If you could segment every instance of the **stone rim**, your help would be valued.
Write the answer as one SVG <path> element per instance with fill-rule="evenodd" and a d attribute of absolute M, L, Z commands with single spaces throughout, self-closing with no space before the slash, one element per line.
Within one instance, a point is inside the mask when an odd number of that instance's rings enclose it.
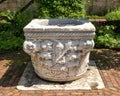
<path fill-rule="evenodd" d="M 23 32 L 36 31 L 34 32 L 42 31 L 46 32 L 47 31 L 54 31 L 52 32 L 57 31 L 61 32 L 65 31 L 63 32 L 71 31 L 71 32 L 75 31 L 82 32 L 87 32 L 85 31 L 92 32 L 90 31 L 95 32 L 95 28 L 93 24 L 91 22 L 90 23 L 88 19 L 70 19 L 64 18 L 66 19 L 36 19 L 32 20 L 29 24 L 25 26 L 23 30 L 25 31 Z M 46 24 L 49 23 L 51 21 L 53 24 L 55 20 L 58 21 L 58 24 L 56 23 L 52 25 Z M 59 21 L 62 21 L 60 22 L 64 21 L 65 22 L 60 24 L 64 26 L 59 26 Z M 69 21 L 73 21 L 74 22 L 71 22 Z M 69 26 L 69 22 L 70 22 L 70 24 Z M 65 23 L 67 22 L 68 24 Z M 77 22 L 79 23 L 76 23 Z"/>

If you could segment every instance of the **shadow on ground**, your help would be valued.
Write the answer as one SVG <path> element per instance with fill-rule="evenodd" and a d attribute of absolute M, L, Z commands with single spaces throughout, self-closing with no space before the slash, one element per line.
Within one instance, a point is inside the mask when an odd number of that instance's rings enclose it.
<path fill-rule="evenodd" d="M 112 68 L 116 70 L 120 70 L 120 51 L 107 49 L 94 49 L 91 53 L 91 54 L 90 58 L 96 62 L 97 66 L 100 70 L 107 70 L 112 69 Z"/>
<path fill-rule="evenodd" d="M 10 52 L 6 52 L 0 53 L 0 76 L 1 74 L 0 79 L 1 77 L 0 82 L 0 86 L 4 87 L 8 87 L 15 86 L 17 85 L 24 70 L 26 66 L 28 61 L 30 61 L 30 57 L 22 51 L 12 51 Z M 112 68 L 114 68 L 116 70 L 120 70 L 120 51 L 111 50 L 107 49 L 94 49 L 91 53 L 91 54 L 90 58 L 96 62 L 97 66 L 99 69 L 100 70 L 108 70 Z"/>
<path fill-rule="evenodd" d="M 27 64 L 27 63 L 30 59 L 30 57 L 22 51 L 10 51 L 12 52 L 8 51 L 10 52 L 4 52 L 0 53 L 0 75 L 2 75 L 0 79 L 0 86 L 5 87 L 15 86 L 17 85 L 22 74 Z"/>

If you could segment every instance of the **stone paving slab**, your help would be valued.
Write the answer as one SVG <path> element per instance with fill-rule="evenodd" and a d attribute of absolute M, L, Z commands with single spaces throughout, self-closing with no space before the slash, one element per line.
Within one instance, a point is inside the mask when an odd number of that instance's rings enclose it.
<path fill-rule="evenodd" d="M 94 61 L 90 61 L 88 70 L 80 79 L 73 81 L 65 83 L 58 83 L 54 82 L 46 81 L 38 77 L 34 72 L 34 70 L 31 63 L 29 61 L 29 63 L 24 72 L 17 86 L 17 89 L 22 90 L 76 90 L 81 89 L 86 90 L 97 89 L 101 89 L 105 88 L 104 84 L 102 80 L 98 70 Z"/>

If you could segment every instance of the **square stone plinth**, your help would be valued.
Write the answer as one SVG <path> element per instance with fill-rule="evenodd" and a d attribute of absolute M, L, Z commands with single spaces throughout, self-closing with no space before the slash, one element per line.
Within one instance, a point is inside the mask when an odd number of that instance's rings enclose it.
<path fill-rule="evenodd" d="M 74 81 L 61 83 L 47 81 L 40 78 L 36 75 L 33 68 L 31 63 L 28 64 L 19 82 L 17 86 L 17 89 L 22 90 L 75 90 L 82 89 L 86 90 L 97 89 L 101 89 L 105 88 L 104 84 L 98 70 L 94 61 L 90 61 L 88 70 L 87 71 L 81 78 Z"/>

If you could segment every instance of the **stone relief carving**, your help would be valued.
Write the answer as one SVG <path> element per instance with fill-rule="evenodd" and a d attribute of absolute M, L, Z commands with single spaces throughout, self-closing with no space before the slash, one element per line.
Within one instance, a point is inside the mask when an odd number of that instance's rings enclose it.
<path fill-rule="evenodd" d="M 48 65 L 52 63 L 52 65 L 58 64 L 59 65 L 67 65 L 67 64 L 69 65 L 70 63 L 74 63 L 73 66 L 75 63 L 79 65 L 79 63 L 77 62 L 80 57 L 84 55 L 88 52 L 91 51 L 94 45 L 94 41 L 92 40 L 46 40 L 38 41 L 26 40 L 24 43 L 24 51 L 29 54 L 32 55 L 33 55 L 33 53 L 38 55 L 38 57 L 42 59 L 45 65 L 46 62 Z"/>
<path fill-rule="evenodd" d="M 89 52 L 93 49 L 94 45 L 94 41 L 91 39 L 89 40 L 38 40 L 40 41 L 34 40 L 26 40 L 24 43 L 24 51 L 29 54 L 31 55 L 32 59 L 33 67 L 37 69 L 35 70 L 38 75 L 43 78 L 49 80 L 49 77 L 51 81 L 53 77 L 54 78 L 53 81 L 60 81 L 72 80 L 77 78 L 87 70 L 87 66 L 89 62 Z M 47 74 L 46 75 L 46 76 L 43 75 Z M 77 74 L 77 76 L 74 75 Z M 48 78 L 45 78 L 46 77 Z M 70 79 L 67 79 L 68 78 Z M 59 79 L 61 80 L 58 80 Z"/>

